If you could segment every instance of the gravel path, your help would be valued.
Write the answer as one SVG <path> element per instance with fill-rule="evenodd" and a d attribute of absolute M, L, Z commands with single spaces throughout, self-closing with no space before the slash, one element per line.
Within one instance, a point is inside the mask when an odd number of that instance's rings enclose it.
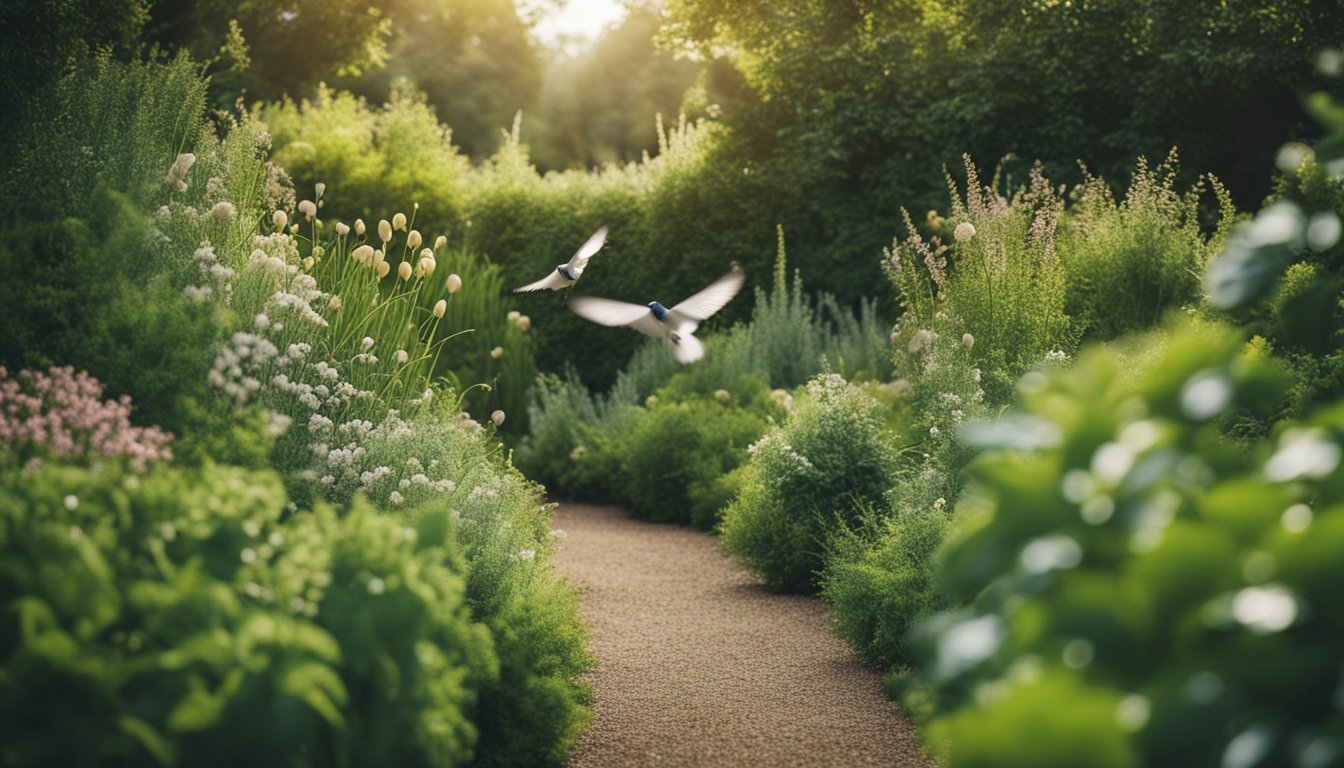
<path fill-rule="evenodd" d="M 614 507 L 561 503 L 552 525 L 568 535 L 554 563 L 580 590 L 582 613 L 592 630 L 591 648 L 599 663 L 592 679 L 595 697 L 595 724 L 572 751 L 571 768 L 622 766 L 847 766 L 856 765 L 929 766 L 912 725 L 880 691 L 879 675 L 828 630 L 828 611 L 816 598 L 770 594 L 755 578 L 718 552 L 714 537 L 686 528 L 640 522 Z"/>

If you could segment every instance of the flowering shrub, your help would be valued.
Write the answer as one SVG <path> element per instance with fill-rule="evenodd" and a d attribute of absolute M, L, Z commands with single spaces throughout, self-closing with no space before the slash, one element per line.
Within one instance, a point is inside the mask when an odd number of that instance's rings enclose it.
<path fill-rule="evenodd" d="M 1274 437 L 1245 452 L 1227 443 L 1219 432 L 1229 415 L 1243 407 L 1260 407 L 1282 389 L 1284 378 L 1257 347 L 1246 347 L 1236 332 L 1185 327 L 1165 343 L 1149 338 L 1161 351 L 1142 365 L 1112 349 L 1093 349 L 1073 369 L 1027 380 L 1019 421 L 1042 425 L 1031 448 L 991 450 L 972 466 L 972 490 L 961 504 L 959 524 L 943 557 L 943 584 L 952 598 L 968 606 L 930 621 L 919 641 L 934 714 L 927 735 L 949 765 L 1068 765 L 1086 748 L 1090 765 L 1252 764 L 1326 764 L 1337 758 L 1341 724 L 1337 696 L 1340 560 L 1334 555 L 1344 543 L 1340 458 L 1344 453 L 1344 425 L 1337 405 L 1300 424 L 1285 424 Z"/>
<path fill-rule="evenodd" d="M 878 413 L 879 404 L 858 388 L 832 373 L 812 379 L 784 425 L 775 427 L 749 449 L 750 457 L 736 498 L 723 513 L 721 547 L 760 575 L 773 589 L 808 590 L 814 588 L 828 537 L 840 526 L 853 524 L 859 517 L 859 504 L 881 499 L 890 486 L 895 458 L 891 437 Z"/>
<path fill-rule="evenodd" d="M 1029 184 L 1007 198 L 996 191 L 998 180 L 982 187 L 976 168 L 968 156 L 965 160 L 968 178 L 965 202 L 953 194 L 950 218 L 958 221 L 952 245 L 943 244 L 937 235 L 926 242 L 905 214 L 908 237 L 884 252 L 886 271 L 896 285 L 904 311 L 892 338 L 898 350 L 905 348 L 915 354 L 938 334 L 974 340 L 966 348 L 984 375 L 983 385 L 992 402 L 1003 403 L 1010 399 L 1015 378 L 1054 350 L 1070 352 L 1076 345 L 1080 330 L 1065 312 L 1066 282 L 1056 244 L 1056 230 L 1065 204 L 1038 167 L 1032 171 Z"/>
<path fill-rule="evenodd" d="M 131 399 L 125 395 L 116 400 L 102 400 L 102 386 L 85 372 L 76 373 L 72 367 L 53 367 L 47 372 L 24 370 L 13 377 L 0 365 L 0 449 L 21 462 L 39 463 L 46 458 L 89 462 L 105 459 L 125 459 L 135 470 L 144 471 L 151 462 L 172 460 L 172 452 L 167 446 L 172 436 L 155 427 L 135 427 L 130 423 Z"/>

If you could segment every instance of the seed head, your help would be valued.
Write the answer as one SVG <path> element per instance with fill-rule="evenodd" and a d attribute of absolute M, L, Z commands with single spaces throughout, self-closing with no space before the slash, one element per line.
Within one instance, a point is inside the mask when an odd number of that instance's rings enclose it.
<path fill-rule="evenodd" d="M 320 201 L 324 193 L 326 188 L 326 184 L 322 182 L 317 182 L 315 185 L 315 199 Z"/>
<path fill-rule="evenodd" d="M 392 225 L 385 218 L 378 223 L 378 231 L 380 240 L 385 243 L 390 241 L 392 236 Z"/>
<path fill-rule="evenodd" d="M 403 213 L 399 212 L 394 215 L 392 222 L 393 229 L 400 231 L 405 229 L 407 222 L 406 216 Z"/>
<path fill-rule="evenodd" d="M 968 332 L 962 336 L 962 344 L 967 350 L 971 350 L 974 346 L 975 342 L 973 335 Z"/>
<path fill-rule="evenodd" d="M 369 244 L 362 244 L 354 249 L 351 254 L 352 258 L 358 263 L 367 267 L 374 267 L 375 250 Z"/>
<path fill-rule="evenodd" d="M 436 264 L 435 260 L 431 257 L 421 257 L 416 268 L 417 276 L 422 278 L 430 276 L 435 268 Z"/>
<path fill-rule="evenodd" d="M 225 201 L 220 201 L 213 206 L 209 213 L 212 218 L 218 221 L 227 221 L 232 219 L 236 214 L 236 208 L 232 203 Z"/>
<path fill-rule="evenodd" d="M 497 346 L 491 350 L 489 354 L 492 359 L 499 359 L 504 353 L 503 347 Z"/>
<path fill-rule="evenodd" d="M 418 230 L 413 229 L 409 232 L 407 240 L 407 247 L 412 250 L 418 248 L 422 242 L 422 237 Z"/>
<path fill-rule="evenodd" d="M 492 421 L 497 428 L 502 426 L 505 420 L 506 416 L 505 412 L 502 410 L 495 410 L 490 417 Z"/>
<path fill-rule="evenodd" d="M 509 312 L 506 317 L 507 321 L 511 324 L 515 324 L 521 315 L 519 311 L 514 310 Z"/>
<path fill-rule="evenodd" d="M 362 219 L 357 218 L 354 225 L 354 228 L 357 236 L 363 236 L 366 231 L 366 226 Z"/>
<path fill-rule="evenodd" d="M 438 251 L 445 247 L 447 243 L 447 239 L 445 235 L 440 235 L 436 237 L 433 248 L 434 247 L 434 251 Z"/>
<path fill-rule="evenodd" d="M 402 261 L 398 268 L 398 275 L 404 282 L 410 279 L 412 275 L 412 268 L 410 262 Z"/>
<path fill-rule="evenodd" d="M 517 319 L 517 327 L 521 332 L 526 333 L 530 328 L 531 321 L 529 316 L 523 315 Z"/>
<path fill-rule="evenodd" d="M 970 240 L 975 236 L 976 232 L 975 226 L 969 222 L 963 222 L 958 224 L 954 231 L 954 237 L 957 242 L 966 242 Z"/>
<path fill-rule="evenodd" d="M 394 354 L 394 359 L 397 364 L 406 364 L 409 358 L 408 353 L 403 349 L 397 349 Z"/>
<path fill-rule="evenodd" d="M 298 211 L 305 216 L 306 220 L 310 221 L 316 216 L 317 208 L 315 203 L 311 200 L 303 200 L 298 205 Z"/>
<path fill-rule="evenodd" d="M 445 299 L 441 299 L 434 305 L 433 312 L 435 319 L 442 319 L 446 311 L 447 303 Z"/>
<path fill-rule="evenodd" d="M 376 264 L 376 270 L 379 279 L 385 278 L 390 273 L 390 266 L 388 262 L 384 261 L 378 261 Z"/>
<path fill-rule="evenodd" d="M 288 217 L 284 210 L 278 210 L 273 213 L 273 222 L 277 231 L 281 231 L 285 229 L 288 223 Z"/>
<path fill-rule="evenodd" d="M 458 292 L 462 286 L 462 282 L 461 277 L 454 273 L 449 275 L 445 284 L 445 289 L 450 295 Z"/>
<path fill-rule="evenodd" d="M 335 226 L 335 231 L 337 235 L 343 237 L 347 236 L 350 230 L 349 226 L 342 222 L 338 222 Z"/>

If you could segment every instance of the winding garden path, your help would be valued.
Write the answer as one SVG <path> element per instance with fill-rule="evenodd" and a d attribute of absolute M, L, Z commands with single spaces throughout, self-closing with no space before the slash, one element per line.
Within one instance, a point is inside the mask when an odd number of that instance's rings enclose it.
<path fill-rule="evenodd" d="M 912 725 L 881 692 L 878 674 L 829 631 L 827 609 L 815 598 L 770 594 L 755 578 L 718 553 L 714 537 L 686 528 L 637 521 L 616 507 L 566 503 L 558 507 L 552 526 L 567 533 L 554 563 L 580 590 L 581 612 L 592 628 L 591 649 L 599 662 L 592 679 L 595 697 L 595 724 L 572 751 L 571 768 L 622 766 L 928 766 Z"/>

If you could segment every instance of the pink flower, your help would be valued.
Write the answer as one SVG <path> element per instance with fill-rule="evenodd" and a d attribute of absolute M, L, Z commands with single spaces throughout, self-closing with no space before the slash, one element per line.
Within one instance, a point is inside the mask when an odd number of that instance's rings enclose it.
<path fill-rule="evenodd" d="M 30 464 L 45 457 L 87 461 L 124 457 L 136 471 L 143 471 L 149 463 L 173 458 L 167 444 L 173 437 L 157 427 L 136 427 L 130 423 L 131 401 L 126 395 L 116 400 L 102 400 L 102 386 L 85 372 L 76 373 L 72 367 L 53 367 L 47 372 L 24 370 L 13 376 L 0 366 L 0 452 L 15 452 L 22 461 Z"/>

